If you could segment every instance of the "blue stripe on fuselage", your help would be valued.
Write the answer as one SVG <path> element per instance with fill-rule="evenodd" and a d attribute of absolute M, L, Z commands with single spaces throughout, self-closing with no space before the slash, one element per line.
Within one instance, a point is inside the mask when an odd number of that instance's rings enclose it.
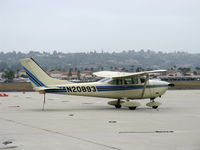
<path fill-rule="evenodd" d="M 121 91 L 128 90 L 134 90 L 143 89 L 144 87 L 144 85 L 136 85 L 134 86 L 97 86 L 97 90 L 100 92 L 105 91 L 118 91 L 123 90 Z M 167 87 L 167 85 L 147 85 L 146 88 L 154 88 Z"/>
<path fill-rule="evenodd" d="M 101 92 L 112 91 L 121 91 L 130 90 L 134 90 L 143 89 L 144 87 L 144 85 L 132 85 L 128 86 L 96 86 L 97 90 L 97 92 Z M 64 86 L 58 86 L 59 89 L 49 89 L 45 90 L 45 92 L 50 93 L 62 93 L 67 92 L 67 91 Z M 167 87 L 167 85 L 147 85 L 146 88 L 156 88 Z"/>

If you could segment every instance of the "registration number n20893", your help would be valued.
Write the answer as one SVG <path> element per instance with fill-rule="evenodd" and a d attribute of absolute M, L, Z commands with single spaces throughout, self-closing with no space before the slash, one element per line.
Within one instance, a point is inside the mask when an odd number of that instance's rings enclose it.
<path fill-rule="evenodd" d="M 67 92 L 96 92 L 97 90 L 95 86 L 67 86 L 66 88 Z"/>

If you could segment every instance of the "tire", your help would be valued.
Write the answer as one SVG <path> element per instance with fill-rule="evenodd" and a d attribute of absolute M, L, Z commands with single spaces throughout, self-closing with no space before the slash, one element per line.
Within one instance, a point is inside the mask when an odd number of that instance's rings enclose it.
<path fill-rule="evenodd" d="M 115 105 L 115 108 L 119 109 L 120 108 L 123 106 L 119 105 Z"/>
<path fill-rule="evenodd" d="M 151 108 L 156 109 L 158 108 L 158 106 L 154 106 Z"/>
<path fill-rule="evenodd" d="M 129 107 L 130 110 L 135 110 L 137 108 L 135 107 Z"/>

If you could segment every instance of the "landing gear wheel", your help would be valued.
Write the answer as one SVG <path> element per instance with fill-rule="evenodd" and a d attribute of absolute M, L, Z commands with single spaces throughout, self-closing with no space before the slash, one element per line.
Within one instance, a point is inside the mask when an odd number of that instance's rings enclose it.
<path fill-rule="evenodd" d="M 156 109 L 158 108 L 158 106 L 154 106 L 151 108 Z"/>
<path fill-rule="evenodd" d="M 129 107 L 130 110 L 135 110 L 137 108 L 135 107 Z"/>
<path fill-rule="evenodd" d="M 115 108 L 119 109 L 120 108 L 123 106 L 119 105 L 115 105 Z"/>
<path fill-rule="evenodd" d="M 150 102 L 145 105 L 154 109 L 156 109 L 162 104 L 160 102 L 152 101 L 151 99 L 151 102 Z"/>

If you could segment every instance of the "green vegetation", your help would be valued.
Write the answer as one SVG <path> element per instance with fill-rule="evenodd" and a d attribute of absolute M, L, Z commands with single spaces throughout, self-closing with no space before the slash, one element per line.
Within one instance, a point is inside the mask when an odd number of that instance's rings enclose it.
<path fill-rule="evenodd" d="M 10 70 L 9 71 L 5 71 L 3 77 L 4 78 L 9 79 L 7 80 L 12 81 L 15 76 L 15 75 L 14 71 Z"/>
<path fill-rule="evenodd" d="M 32 91 L 33 90 L 31 84 L 32 83 L 0 83 L 0 92 L 9 91 Z"/>
<path fill-rule="evenodd" d="M 55 51 L 52 53 L 31 51 L 28 53 L 14 52 L 16 51 L 6 53 L 2 52 L 0 54 L 0 72 L 10 70 L 16 71 L 22 69 L 18 59 L 29 57 L 33 57 L 45 70 L 50 71 L 52 70 L 69 71 L 69 70 L 74 71 L 81 70 L 79 71 L 88 70 L 98 71 L 101 70 L 116 70 L 120 69 L 124 71 L 128 71 L 132 72 L 144 70 L 159 69 L 164 69 L 175 70 L 179 68 L 184 71 L 188 70 L 188 68 L 192 71 L 200 72 L 200 53 L 196 54 L 192 54 L 184 52 L 174 52 L 172 53 L 156 52 L 149 50 L 146 51 L 142 50 L 138 51 L 132 50 L 120 52 L 119 53 L 113 52 L 111 53 L 107 52 L 103 52 L 103 51 L 99 53 L 95 51 L 84 53 L 63 53 Z"/>

